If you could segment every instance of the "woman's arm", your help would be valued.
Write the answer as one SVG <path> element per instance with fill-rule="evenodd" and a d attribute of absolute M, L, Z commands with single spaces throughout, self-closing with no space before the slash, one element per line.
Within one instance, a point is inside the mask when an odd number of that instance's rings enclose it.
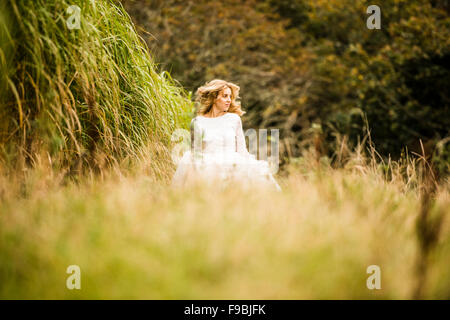
<path fill-rule="evenodd" d="M 247 149 L 246 144 L 245 137 L 243 132 L 242 121 L 240 116 L 238 116 L 236 132 L 236 151 L 241 154 L 245 156 L 249 156 L 250 155 Z"/>

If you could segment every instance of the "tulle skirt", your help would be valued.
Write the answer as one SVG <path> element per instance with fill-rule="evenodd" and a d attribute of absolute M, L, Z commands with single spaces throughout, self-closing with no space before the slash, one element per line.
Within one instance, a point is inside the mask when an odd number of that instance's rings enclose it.
<path fill-rule="evenodd" d="M 236 152 L 220 153 L 203 153 L 196 156 L 188 150 L 183 155 L 177 165 L 176 171 L 172 179 L 172 186 L 183 186 L 193 181 L 200 181 L 211 183 L 215 183 L 220 182 L 222 186 L 232 184 L 239 184 L 244 187 L 267 187 L 272 188 L 277 191 L 281 191 L 281 188 L 273 176 L 268 162 L 264 160 L 259 160 L 250 154 L 246 156 Z"/>

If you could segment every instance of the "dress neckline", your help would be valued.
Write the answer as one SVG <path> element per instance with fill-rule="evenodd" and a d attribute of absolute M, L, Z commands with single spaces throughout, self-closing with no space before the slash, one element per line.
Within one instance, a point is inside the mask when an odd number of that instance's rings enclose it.
<path fill-rule="evenodd" d="M 221 118 L 227 115 L 228 114 L 230 113 L 226 112 L 225 114 L 220 116 L 214 117 L 207 117 L 200 115 L 198 116 L 206 119 L 214 119 Z"/>

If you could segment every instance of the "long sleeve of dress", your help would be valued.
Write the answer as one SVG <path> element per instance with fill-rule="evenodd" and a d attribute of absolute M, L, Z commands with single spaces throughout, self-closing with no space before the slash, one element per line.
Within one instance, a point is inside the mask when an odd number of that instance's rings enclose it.
<path fill-rule="evenodd" d="M 245 136 L 243 132 L 242 121 L 239 115 L 237 122 L 236 133 L 236 151 L 241 154 L 245 156 L 249 156 L 250 155 L 247 149 L 246 145 Z"/>

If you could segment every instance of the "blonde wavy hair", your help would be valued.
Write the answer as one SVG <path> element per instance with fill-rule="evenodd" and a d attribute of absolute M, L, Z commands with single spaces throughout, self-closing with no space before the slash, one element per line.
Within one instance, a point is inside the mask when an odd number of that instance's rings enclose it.
<path fill-rule="evenodd" d="M 199 105 L 197 113 L 199 115 L 204 115 L 210 111 L 214 104 L 220 92 L 226 88 L 229 88 L 231 91 L 231 103 L 227 113 L 235 113 L 241 116 L 247 112 L 241 110 L 240 102 L 235 101 L 240 98 L 239 95 L 240 87 L 235 84 L 219 79 L 215 79 L 211 81 L 206 83 L 202 86 L 197 89 L 196 93 L 196 97 L 195 102 Z"/>

